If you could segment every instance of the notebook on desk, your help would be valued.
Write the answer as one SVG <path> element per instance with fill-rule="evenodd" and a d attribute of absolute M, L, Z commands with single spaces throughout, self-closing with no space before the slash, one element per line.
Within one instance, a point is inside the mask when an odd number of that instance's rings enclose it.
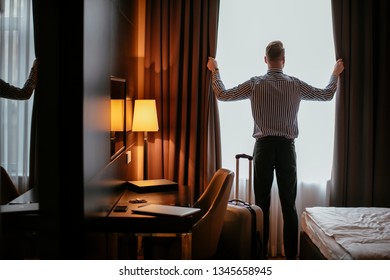
<path fill-rule="evenodd" d="M 196 208 L 177 206 L 168 205 L 154 204 L 150 204 L 134 209 L 132 209 L 133 213 L 141 214 L 156 215 L 163 215 L 174 216 L 183 217 L 191 215 L 200 211 L 201 210 L 200 208 Z"/>
<path fill-rule="evenodd" d="M 170 180 L 164 179 L 155 179 L 153 180 L 148 180 L 132 181 L 128 181 L 129 187 L 129 189 L 139 193 L 152 192 L 173 191 L 179 190 L 178 189 L 178 183 L 175 182 Z"/>

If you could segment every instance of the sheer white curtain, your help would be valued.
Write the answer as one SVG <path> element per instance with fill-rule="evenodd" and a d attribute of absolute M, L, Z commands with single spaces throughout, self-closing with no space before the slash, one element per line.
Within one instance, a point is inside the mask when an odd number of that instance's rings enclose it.
<path fill-rule="evenodd" d="M 30 70 L 35 57 L 34 52 L 32 10 L 32 0 L 0 0 L 1 5 L 0 22 L 0 78 L 9 83 L 15 86 L 22 87 L 27 79 Z M 33 98 L 25 101 L 17 101 L 0 98 L 0 165 L 5 168 L 21 193 L 26 190 L 28 182 L 31 114 Z"/>
<path fill-rule="evenodd" d="M 263 75 L 267 70 L 267 66 L 264 62 L 265 47 L 272 40 L 282 40 L 286 50 L 286 64 L 284 70 L 286 74 L 298 77 L 312 85 L 322 88 L 326 86 L 330 78 L 335 60 L 331 13 L 331 2 L 327 0 L 294 0 L 263 1 L 259 0 L 221 0 L 218 41 L 217 59 L 223 80 L 226 87 L 231 87 L 245 81 L 252 76 Z M 330 177 L 333 151 L 334 115 L 334 100 L 330 102 L 312 102 L 302 101 L 299 113 L 299 136 L 296 140 L 297 161 L 298 169 L 298 195 L 296 204 L 299 217 L 305 207 L 319 205 L 328 206 L 327 182 Z M 224 167 L 235 170 L 235 154 L 240 153 L 252 154 L 254 143 L 252 136 L 253 124 L 249 101 L 239 101 L 237 102 L 219 102 L 222 140 L 222 161 Z M 272 191 L 272 200 L 270 214 L 270 239 L 268 252 L 273 256 L 284 254 L 283 249 L 282 230 L 283 224 L 276 179 Z M 242 161 L 240 172 L 240 191 L 244 192 L 248 170 L 248 164 Z"/>

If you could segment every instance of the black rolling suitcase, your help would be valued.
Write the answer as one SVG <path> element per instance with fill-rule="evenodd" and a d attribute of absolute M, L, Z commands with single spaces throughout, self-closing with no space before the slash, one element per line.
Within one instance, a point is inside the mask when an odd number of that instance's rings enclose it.
<path fill-rule="evenodd" d="M 229 201 L 225 215 L 223 228 L 221 234 L 218 246 L 218 250 L 217 257 L 220 259 L 238 259 L 242 260 L 249 259 L 262 259 L 263 212 L 259 206 L 250 203 L 250 197 L 252 185 L 252 167 L 253 157 L 245 154 L 238 154 L 236 157 L 236 183 L 234 196 L 235 198 Z M 239 187 L 239 165 L 241 157 L 249 160 L 249 171 L 247 199 L 238 199 Z"/>

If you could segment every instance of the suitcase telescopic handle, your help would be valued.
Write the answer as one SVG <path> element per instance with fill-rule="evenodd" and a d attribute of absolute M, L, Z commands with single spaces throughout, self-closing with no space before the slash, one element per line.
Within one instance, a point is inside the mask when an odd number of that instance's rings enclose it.
<path fill-rule="evenodd" d="M 249 160 L 253 160 L 253 156 L 252 156 L 245 154 L 237 154 L 235 157 L 236 159 L 245 158 Z"/>
<path fill-rule="evenodd" d="M 248 159 L 249 163 L 249 168 L 248 187 L 248 201 L 251 201 L 252 177 L 252 166 L 253 156 L 252 156 L 245 154 L 236 154 L 235 159 L 236 157 L 236 180 L 235 193 L 235 197 L 238 198 L 239 190 L 239 161 L 241 158 L 245 158 Z"/>

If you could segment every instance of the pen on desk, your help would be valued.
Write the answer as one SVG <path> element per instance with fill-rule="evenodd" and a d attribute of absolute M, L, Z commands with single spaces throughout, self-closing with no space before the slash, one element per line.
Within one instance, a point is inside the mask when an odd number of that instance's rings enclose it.
<path fill-rule="evenodd" d="M 137 207 L 140 208 L 141 208 L 145 206 L 149 205 L 149 203 L 144 204 Z"/>

